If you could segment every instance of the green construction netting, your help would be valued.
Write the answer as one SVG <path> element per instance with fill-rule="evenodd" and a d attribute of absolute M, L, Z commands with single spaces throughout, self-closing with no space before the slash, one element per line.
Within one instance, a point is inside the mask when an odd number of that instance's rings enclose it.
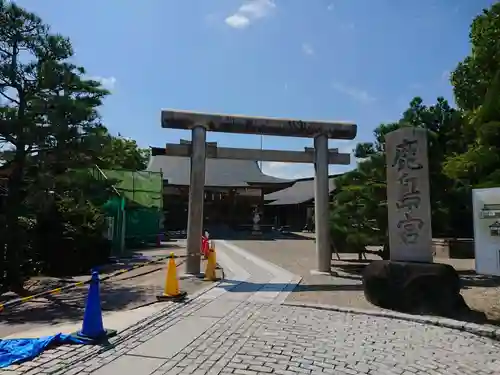
<path fill-rule="evenodd" d="M 89 171 L 93 177 L 100 180 L 105 179 L 112 183 L 118 194 L 107 202 L 102 208 L 107 213 L 108 227 L 106 236 L 112 240 L 113 246 L 113 254 L 120 255 L 125 248 L 132 248 L 140 244 L 155 242 L 161 229 L 163 216 L 162 203 L 163 183 L 162 174 L 158 172 L 101 169 L 96 166 Z"/>
<path fill-rule="evenodd" d="M 127 211 L 125 216 L 126 222 L 126 229 L 125 238 L 129 241 L 134 240 L 140 242 L 155 242 L 160 229 L 160 225 L 163 214 L 162 210 L 151 208 L 135 208 Z"/>
<path fill-rule="evenodd" d="M 118 182 L 113 186 L 129 200 L 143 207 L 156 208 L 162 208 L 162 197 L 163 183 L 162 174 L 158 172 L 140 171 L 116 170 L 105 169 L 100 170 L 108 180 L 115 180 Z M 100 175 L 98 170 L 93 171 L 94 175 Z"/>

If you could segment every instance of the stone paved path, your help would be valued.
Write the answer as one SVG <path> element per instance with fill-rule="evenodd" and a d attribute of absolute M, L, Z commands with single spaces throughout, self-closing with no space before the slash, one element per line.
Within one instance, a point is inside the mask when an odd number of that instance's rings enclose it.
<path fill-rule="evenodd" d="M 203 374 L 238 374 L 243 375 L 266 374 L 290 375 L 295 374 L 403 374 L 407 375 L 430 374 L 500 374 L 500 342 L 451 329 L 391 319 L 288 306 L 281 304 L 299 280 L 293 275 L 271 264 L 255 258 L 230 244 L 220 243 L 218 247 L 218 261 L 227 269 L 226 280 L 219 285 L 185 305 L 167 304 L 161 312 L 122 332 L 111 342 L 112 346 L 107 348 L 67 346 L 49 351 L 34 361 L 2 372 L 8 374 L 118 374 L 122 375 Z"/>

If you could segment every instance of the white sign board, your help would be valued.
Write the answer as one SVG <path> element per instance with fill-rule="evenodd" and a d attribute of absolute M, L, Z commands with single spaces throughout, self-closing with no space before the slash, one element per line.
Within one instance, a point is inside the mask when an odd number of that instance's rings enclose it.
<path fill-rule="evenodd" d="M 475 252 L 475 267 L 476 273 L 486 275 L 500 276 L 500 188 L 486 188 L 484 189 L 474 189 L 472 193 L 473 207 L 474 242 Z"/>

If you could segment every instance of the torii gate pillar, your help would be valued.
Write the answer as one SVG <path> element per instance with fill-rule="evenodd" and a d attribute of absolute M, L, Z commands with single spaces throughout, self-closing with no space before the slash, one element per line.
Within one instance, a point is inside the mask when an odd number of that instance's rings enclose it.
<path fill-rule="evenodd" d="M 317 263 L 317 271 L 330 273 L 331 265 L 330 232 L 329 234 L 329 192 L 328 169 L 328 136 L 325 134 L 319 134 L 314 139 L 314 145 L 315 159 L 314 163 L 315 169 L 314 187 L 315 191 L 315 224 Z"/>
<path fill-rule="evenodd" d="M 189 197 L 187 232 L 187 248 L 186 273 L 191 274 L 200 274 L 200 269 L 201 236 L 203 231 L 204 205 L 204 193 L 206 160 L 206 129 L 202 126 L 194 126 L 191 131 L 192 133 L 192 142 Z"/>

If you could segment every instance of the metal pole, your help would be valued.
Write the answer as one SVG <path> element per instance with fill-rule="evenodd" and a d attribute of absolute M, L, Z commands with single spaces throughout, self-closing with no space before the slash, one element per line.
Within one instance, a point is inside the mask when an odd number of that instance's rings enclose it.
<path fill-rule="evenodd" d="M 126 224 L 127 214 L 125 209 L 122 203 L 121 210 L 121 214 L 122 220 L 120 234 L 120 255 L 122 255 L 125 253 L 126 237 L 126 228 L 127 228 Z M 122 198 L 123 200 L 126 198 Z"/>
<path fill-rule="evenodd" d="M 190 180 L 188 217 L 187 240 L 187 250 L 186 273 L 196 275 L 200 273 L 200 263 L 201 239 L 203 228 L 203 213 L 204 197 L 205 175 L 206 149 L 206 129 L 202 126 L 195 126 L 192 130 L 192 142 Z"/>
<path fill-rule="evenodd" d="M 328 137 L 324 133 L 315 137 L 314 141 L 315 155 L 315 223 L 316 241 L 317 271 L 331 273 L 331 268 L 330 234 L 329 233 L 329 202 L 328 179 Z"/>

